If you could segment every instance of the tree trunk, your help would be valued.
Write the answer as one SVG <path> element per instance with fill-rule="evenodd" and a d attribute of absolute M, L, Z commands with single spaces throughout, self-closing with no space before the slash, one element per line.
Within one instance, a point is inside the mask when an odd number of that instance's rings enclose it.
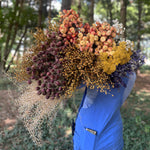
<path fill-rule="evenodd" d="M 11 20 L 9 25 L 8 28 L 9 29 L 7 34 L 6 43 L 4 48 L 4 52 L 1 64 L 2 69 L 5 69 L 6 60 L 9 50 L 9 45 L 11 38 L 12 31 L 13 25 L 14 20 Z M 15 6 L 14 9 L 14 13 L 16 17 L 16 13 L 19 2 L 20 1 L 16 0 Z M 13 19 L 15 19 L 14 17 Z"/>
<path fill-rule="evenodd" d="M 7 50 L 8 51 L 4 51 L 6 52 L 4 56 L 4 60 L 6 60 L 7 62 L 7 60 L 12 48 L 15 41 L 18 29 L 18 23 L 15 23 L 15 26 L 13 30 L 14 30 L 14 33 L 12 35 L 9 46 Z"/>
<path fill-rule="evenodd" d="M 11 33 L 13 25 L 13 24 L 10 23 L 8 29 L 9 29 L 7 35 L 6 44 L 5 45 L 4 52 L 1 65 L 2 65 L 2 68 L 5 69 L 6 59 L 6 55 L 8 55 L 9 48 L 8 50 L 10 39 L 11 39 L 10 36 L 11 38 Z"/>
<path fill-rule="evenodd" d="M 123 38 L 126 38 L 126 17 L 127 5 L 127 1 L 125 0 L 121 0 L 121 13 L 120 11 L 121 15 L 121 22 L 123 25 L 125 29 L 125 31 L 123 35 Z"/>
<path fill-rule="evenodd" d="M 51 6 L 52 0 L 49 0 L 49 7 L 48 16 L 51 20 Z"/>
<path fill-rule="evenodd" d="M 142 1 L 140 0 L 138 0 L 138 36 L 137 45 L 137 49 L 138 49 L 142 48 L 140 47 L 141 37 L 141 32 L 140 34 L 141 28 L 141 22 L 142 8 Z"/>
<path fill-rule="evenodd" d="M 90 8 L 90 14 L 89 19 L 89 23 L 91 26 L 94 21 L 94 0 L 90 0 L 91 3 Z"/>
<path fill-rule="evenodd" d="M 0 78 L 2 74 L 2 67 L 3 69 L 2 64 L 2 47 L 0 43 Z M 0 33 L 1 35 L 1 31 Z M 0 38 L 1 38 L 1 37 L 0 36 Z"/>
<path fill-rule="evenodd" d="M 81 11 L 81 0 L 78 0 L 78 13 L 80 17 Z"/>
<path fill-rule="evenodd" d="M 113 8 L 111 0 L 109 0 L 108 5 L 109 14 L 110 20 L 109 21 L 112 26 L 113 15 L 112 17 L 112 8 L 113 10 L 112 6 Z"/>
<path fill-rule="evenodd" d="M 27 49 L 27 36 L 24 37 L 24 41 L 23 44 L 24 42 L 24 46 L 23 55 L 24 55 Z"/>
<path fill-rule="evenodd" d="M 42 7 L 43 3 L 42 0 L 39 0 L 39 7 L 38 14 L 39 14 L 38 21 L 38 27 L 41 28 L 42 26 Z"/>
<path fill-rule="evenodd" d="M 8 0 L 6 2 L 8 8 Z"/>
<path fill-rule="evenodd" d="M 62 11 L 65 9 L 67 10 L 71 9 L 71 6 L 72 0 L 62 0 L 61 12 Z"/>
<path fill-rule="evenodd" d="M 3 69 L 2 63 L 2 59 L 1 52 L 2 54 L 1 50 L 1 46 L 0 49 L 0 78 L 2 74 L 2 67 Z"/>

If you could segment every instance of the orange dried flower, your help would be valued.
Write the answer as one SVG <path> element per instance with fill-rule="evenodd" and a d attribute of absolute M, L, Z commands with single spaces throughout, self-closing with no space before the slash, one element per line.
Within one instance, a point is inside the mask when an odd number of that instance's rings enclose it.
<path fill-rule="evenodd" d="M 111 35 L 113 38 L 116 37 L 116 33 L 114 31 Z"/>
<path fill-rule="evenodd" d="M 83 28 L 80 29 L 81 32 L 85 32 L 85 29 Z"/>
<path fill-rule="evenodd" d="M 107 36 L 110 36 L 111 34 L 111 30 L 108 30 L 106 33 Z"/>
<path fill-rule="evenodd" d="M 102 36 L 100 39 L 101 42 L 105 42 L 106 40 L 106 36 Z"/>
<path fill-rule="evenodd" d="M 103 47 L 103 51 L 104 49 L 106 51 L 108 48 L 107 44 L 106 46 L 105 44 Z"/>

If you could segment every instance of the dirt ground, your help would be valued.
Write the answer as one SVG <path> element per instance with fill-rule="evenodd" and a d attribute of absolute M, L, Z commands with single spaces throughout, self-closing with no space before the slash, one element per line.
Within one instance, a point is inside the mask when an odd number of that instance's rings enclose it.
<path fill-rule="evenodd" d="M 1 131 L 5 128 L 9 130 L 11 130 L 13 129 L 16 122 L 17 122 L 17 118 L 18 114 L 17 109 L 14 103 L 15 99 L 18 95 L 16 91 L 14 90 L 0 90 L 0 131 Z M 136 90 L 138 92 L 144 91 L 148 93 L 150 93 L 150 74 L 142 74 L 138 73 L 135 85 L 134 86 L 134 90 Z"/>
<path fill-rule="evenodd" d="M 5 127 L 10 130 L 13 129 L 14 126 L 17 120 L 17 114 L 18 116 L 17 108 L 14 102 L 18 95 L 16 91 L 14 90 L 0 90 L 0 131 L 4 129 Z"/>
<path fill-rule="evenodd" d="M 135 90 L 139 92 L 146 91 L 144 92 L 150 93 L 150 74 L 142 74 L 138 73 L 135 85 L 134 86 L 134 90 Z"/>

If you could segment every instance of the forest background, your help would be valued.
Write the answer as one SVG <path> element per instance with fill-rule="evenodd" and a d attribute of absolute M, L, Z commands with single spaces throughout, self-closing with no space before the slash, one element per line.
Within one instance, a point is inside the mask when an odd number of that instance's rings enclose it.
<path fill-rule="evenodd" d="M 45 132 L 43 136 L 46 142 L 42 147 L 37 147 L 29 137 L 28 133 L 22 124 L 21 120 L 17 119 L 18 112 L 16 107 L 14 104 L 13 99 L 17 97 L 17 92 L 12 82 L 5 78 L 4 72 L 13 74 L 13 69 L 16 63 L 26 51 L 32 45 L 34 40 L 31 33 L 36 31 L 36 26 L 45 29 L 48 25 L 48 18 L 56 19 L 58 12 L 64 9 L 69 9 L 71 8 L 77 11 L 80 15 L 84 22 L 88 22 L 91 24 L 97 21 L 101 22 L 106 21 L 112 24 L 114 19 L 118 19 L 124 26 L 126 28 L 124 38 L 134 41 L 136 50 L 141 49 L 144 53 L 146 55 L 145 64 L 138 72 L 136 83 L 133 91 L 121 110 L 124 124 L 124 130 L 125 150 L 150 150 L 150 100 L 149 98 L 150 94 L 150 0 L 0 0 L 0 114 L 0 150 L 30 149 L 28 150 L 37 149 L 48 149 L 53 150 L 57 149 L 61 150 L 72 149 L 71 122 L 75 117 L 77 112 L 75 108 L 79 106 L 83 93 L 83 91 L 75 93 L 73 98 L 69 102 L 65 108 L 60 110 L 53 125 L 55 126 L 53 133 L 48 133 L 46 126 L 46 122 L 43 126 Z M 56 138 L 51 138 L 52 134 Z"/>

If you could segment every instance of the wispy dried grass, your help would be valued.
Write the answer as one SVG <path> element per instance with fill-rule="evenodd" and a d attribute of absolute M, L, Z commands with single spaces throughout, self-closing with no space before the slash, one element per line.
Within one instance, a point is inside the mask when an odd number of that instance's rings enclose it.
<path fill-rule="evenodd" d="M 59 107 L 59 105 L 62 100 L 58 99 L 52 100 L 49 99 L 48 101 L 45 97 L 46 96 L 38 95 L 37 96 L 37 91 L 35 90 L 36 84 L 36 82 L 33 82 L 31 85 L 27 86 L 25 91 L 20 95 L 18 99 L 16 99 L 16 102 L 19 109 L 18 108 L 19 114 L 19 119 L 20 117 L 23 121 L 25 126 L 29 132 L 31 137 L 35 143 L 36 144 L 39 146 L 41 146 L 42 145 L 44 141 L 42 139 L 42 124 L 45 118 L 47 117 L 49 121 L 49 125 L 48 123 L 49 128 L 49 132 L 51 132 L 52 126 L 51 128 L 51 124 L 57 113 L 57 111 Z"/>

